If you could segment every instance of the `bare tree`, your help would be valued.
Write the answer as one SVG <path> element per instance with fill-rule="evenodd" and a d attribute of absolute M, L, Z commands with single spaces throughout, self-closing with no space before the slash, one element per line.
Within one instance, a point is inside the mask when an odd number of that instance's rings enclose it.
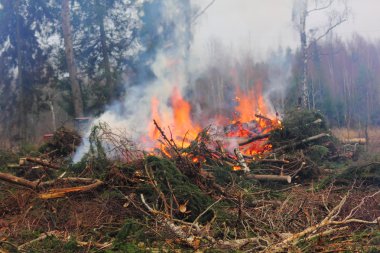
<path fill-rule="evenodd" d="M 302 60 L 302 77 L 300 86 L 302 102 L 303 107 L 310 109 L 308 79 L 308 72 L 309 50 L 310 46 L 327 36 L 332 30 L 347 20 L 348 12 L 346 1 L 336 0 L 294 0 L 292 20 L 300 36 Z M 326 12 L 328 23 L 326 27 L 321 29 L 321 27 L 308 27 L 307 21 L 309 17 L 318 12 Z M 343 10 L 339 11 L 334 8 L 340 7 L 341 10 L 343 5 Z M 309 8 L 311 1 L 312 2 L 313 8 Z"/>

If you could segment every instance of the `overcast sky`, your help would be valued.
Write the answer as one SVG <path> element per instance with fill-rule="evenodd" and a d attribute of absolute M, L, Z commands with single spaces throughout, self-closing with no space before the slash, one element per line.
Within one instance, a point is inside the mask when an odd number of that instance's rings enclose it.
<path fill-rule="evenodd" d="M 280 45 L 284 47 L 290 47 L 294 48 L 298 46 L 299 35 L 295 32 L 292 22 L 292 12 L 293 0 L 218 0 L 196 21 L 195 28 L 194 44 L 195 52 L 203 55 L 207 49 L 207 44 L 212 40 L 216 40 L 231 48 L 250 49 L 253 53 L 259 57 L 263 57 L 271 50 L 275 50 Z M 380 39 L 380 0 L 347 0 L 350 11 L 349 20 L 336 29 L 335 33 L 347 39 L 351 38 L 354 31 L 369 39 Z M 321 23 L 322 26 L 324 16 L 316 16 L 310 18 L 310 25 Z M 205 7 L 212 0 L 192 0 L 195 4 Z"/>

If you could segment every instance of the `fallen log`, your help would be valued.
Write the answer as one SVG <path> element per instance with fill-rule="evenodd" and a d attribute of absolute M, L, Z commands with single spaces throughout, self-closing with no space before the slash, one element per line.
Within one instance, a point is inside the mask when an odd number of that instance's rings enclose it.
<path fill-rule="evenodd" d="M 328 137 L 331 136 L 327 133 L 323 133 L 315 136 L 310 137 L 297 142 L 286 145 L 283 146 L 275 149 L 272 151 L 275 153 L 282 151 L 289 148 L 298 146 L 299 145 L 303 144 L 320 139 L 324 137 Z"/>
<path fill-rule="evenodd" d="M 5 182 L 21 186 L 26 187 L 31 189 L 35 189 L 36 188 L 38 183 L 36 182 L 30 181 L 23 178 L 17 177 L 12 175 L 8 173 L 0 173 L 0 180 L 5 181 Z"/>
<path fill-rule="evenodd" d="M 37 164 L 50 168 L 58 170 L 61 169 L 59 166 L 52 164 L 41 159 L 40 158 L 26 157 L 25 160 L 29 162 Z"/>
<path fill-rule="evenodd" d="M 344 144 L 356 144 L 365 145 L 367 142 L 366 138 L 351 138 L 349 139 L 344 139 L 341 141 L 343 145 Z"/>

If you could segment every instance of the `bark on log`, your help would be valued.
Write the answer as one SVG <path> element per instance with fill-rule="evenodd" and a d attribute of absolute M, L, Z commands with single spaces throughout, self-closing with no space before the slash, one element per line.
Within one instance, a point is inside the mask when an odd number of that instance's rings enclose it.
<path fill-rule="evenodd" d="M 33 182 L 19 177 L 14 176 L 8 173 L 0 173 L 0 180 L 13 184 L 20 185 L 18 186 L 23 186 L 31 189 L 35 189 L 37 186 L 37 182 Z"/>

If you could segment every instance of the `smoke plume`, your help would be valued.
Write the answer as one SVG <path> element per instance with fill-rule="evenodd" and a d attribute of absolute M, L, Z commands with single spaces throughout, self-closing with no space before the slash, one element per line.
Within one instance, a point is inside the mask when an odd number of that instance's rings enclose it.
<path fill-rule="evenodd" d="M 136 75 L 133 79 L 128 81 L 125 88 L 125 95 L 123 99 L 114 103 L 99 117 L 92 122 L 92 126 L 102 122 L 106 122 L 113 129 L 125 130 L 131 139 L 137 140 L 148 134 L 149 126 L 153 124 L 151 120 L 152 112 L 151 104 L 153 99 L 159 100 L 159 110 L 162 114 L 171 115 L 172 107 L 170 103 L 171 92 L 174 86 L 183 94 L 188 86 L 188 68 L 189 50 L 191 39 L 191 8 L 189 0 L 166 0 L 164 1 L 158 1 L 146 2 L 143 15 L 144 27 L 139 35 L 144 51 L 136 62 Z M 77 163 L 89 148 L 88 140 L 85 140 L 78 150 L 73 159 Z M 148 148 L 150 144 L 145 142 L 143 148 Z M 173 122 L 173 119 L 168 119 L 168 123 Z M 87 137 L 90 133 L 90 128 L 87 132 Z"/>

